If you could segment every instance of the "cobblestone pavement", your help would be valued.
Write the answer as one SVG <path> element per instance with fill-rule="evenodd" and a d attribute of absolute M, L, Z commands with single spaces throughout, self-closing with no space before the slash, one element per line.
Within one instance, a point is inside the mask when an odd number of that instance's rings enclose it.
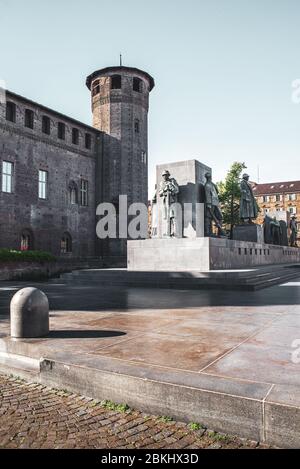
<path fill-rule="evenodd" d="M 102 402 L 61 390 L 54 389 L 38 384 L 31 384 L 17 378 L 0 375 L 0 448 L 133 448 L 145 448 L 152 449 L 157 448 L 178 449 L 189 448 L 193 449 L 202 448 L 266 448 L 267 446 L 250 441 L 213 432 L 203 428 L 196 422 L 188 424 L 173 421 L 165 416 L 160 417 L 149 415 L 129 409 L 124 405 L 119 406 L 107 401 Z"/>

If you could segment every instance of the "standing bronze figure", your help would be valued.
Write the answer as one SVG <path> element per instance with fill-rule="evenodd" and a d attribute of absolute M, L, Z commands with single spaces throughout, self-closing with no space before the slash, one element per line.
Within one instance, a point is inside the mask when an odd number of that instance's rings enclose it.
<path fill-rule="evenodd" d="M 244 173 L 240 186 L 241 191 L 240 206 L 240 219 L 245 223 L 252 223 L 252 220 L 256 219 L 258 214 L 258 208 L 253 192 L 251 184 L 249 182 L 249 175 Z"/>
<path fill-rule="evenodd" d="M 163 180 L 160 182 L 159 195 L 163 201 L 163 218 L 166 222 L 166 232 L 162 234 L 166 235 L 164 236 L 174 237 L 176 229 L 176 206 L 173 205 L 177 203 L 177 196 L 179 193 L 179 187 L 177 181 L 173 178 L 171 178 L 168 170 L 165 170 L 162 175 Z"/>
<path fill-rule="evenodd" d="M 220 205 L 217 186 L 212 182 L 212 178 L 210 173 L 205 173 L 206 182 L 204 187 L 205 191 L 205 237 L 213 236 L 213 232 L 212 228 L 213 222 L 217 228 L 217 232 L 218 236 L 224 236 L 225 234 L 222 229 L 222 225 L 223 217 L 220 209 Z"/>
<path fill-rule="evenodd" d="M 295 214 L 291 219 L 290 222 L 290 228 L 291 232 L 290 237 L 290 246 L 293 247 L 297 247 L 297 232 L 298 234 L 297 220 Z"/>

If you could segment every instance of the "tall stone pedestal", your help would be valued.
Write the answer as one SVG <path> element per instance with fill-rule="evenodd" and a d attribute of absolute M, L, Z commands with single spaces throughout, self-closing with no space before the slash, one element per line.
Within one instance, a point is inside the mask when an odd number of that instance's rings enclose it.
<path fill-rule="evenodd" d="M 233 228 L 233 239 L 235 240 L 251 242 L 258 243 L 264 243 L 264 231 L 262 226 L 261 225 L 251 224 L 246 224 L 242 225 L 238 225 Z"/>
<path fill-rule="evenodd" d="M 196 160 L 189 160 L 161 165 L 156 166 L 156 174 L 157 192 L 156 203 L 152 207 L 153 221 L 152 228 L 153 237 L 161 238 L 165 237 L 165 221 L 163 218 L 163 204 L 162 199 L 158 193 L 163 171 L 168 170 L 172 178 L 175 178 L 179 186 L 178 202 L 182 210 L 182 215 L 178 211 L 177 215 L 182 217 L 182 223 L 180 228 L 175 229 L 175 233 L 178 238 L 184 237 L 189 238 L 201 237 L 204 236 L 204 193 L 205 175 L 208 171 L 210 174 L 212 169 Z M 179 227 L 179 222 L 176 227 Z"/>

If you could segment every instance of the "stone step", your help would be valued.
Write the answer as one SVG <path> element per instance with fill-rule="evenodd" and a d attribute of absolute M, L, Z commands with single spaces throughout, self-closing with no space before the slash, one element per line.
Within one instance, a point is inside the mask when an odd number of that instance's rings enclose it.
<path fill-rule="evenodd" d="M 83 282 L 88 282 L 92 285 L 96 283 L 100 286 L 110 286 L 112 285 L 132 287 L 148 287 L 169 288 L 190 289 L 213 288 L 224 288 L 232 290 L 239 289 L 252 290 L 260 288 L 264 288 L 281 283 L 284 283 L 293 278 L 299 277 L 299 272 L 296 270 L 290 271 L 284 269 L 274 272 L 269 272 L 262 274 L 251 274 L 247 277 L 238 277 L 204 276 L 200 277 L 194 276 L 189 277 L 186 275 L 182 276 L 178 275 L 174 276 L 166 275 L 164 276 L 159 273 L 140 273 L 134 276 L 128 276 L 124 274 L 113 277 L 108 275 L 102 274 L 101 276 L 97 275 L 83 276 L 77 275 L 61 281 L 62 283 L 65 281 L 70 282 L 75 285 Z"/>
<path fill-rule="evenodd" d="M 19 355 L 7 352 L 2 351 L 0 354 L 0 371 L 6 374 L 13 374 L 22 378 L 27 379 L 31 379 L 35 380 L 39 377 L 40 371 L 40 359 L 33 358 L 23 355 Z"/>

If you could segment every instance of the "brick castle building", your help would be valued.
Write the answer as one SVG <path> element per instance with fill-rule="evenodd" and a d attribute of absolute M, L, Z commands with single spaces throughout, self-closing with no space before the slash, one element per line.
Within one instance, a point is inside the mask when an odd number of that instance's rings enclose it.
<path fill-rule="evenodd" d="M 101 69 L 88 76 L 86 83 L 91 93 L 93 120 L 92 127 L 7 90 L 4 102 L 0 103 L 0 167 L 1 175 L 0 198 L 0 247 L 45 250 L 57 255 L 66 255 L 78 257 L 126 258 L 126 242 L 118 240 L 99 240 L 96 235 L 96 206 L 102 202 L 112 202 L 118 211 L 118 198 L 120 194 L 128 196 L 128 205 L 135 201 L 147 204 L 148 170 L 148 120 L 149 94 L 154 86 L 154 80 L 147 72 L 134 68 L 121 66 Z"/>

